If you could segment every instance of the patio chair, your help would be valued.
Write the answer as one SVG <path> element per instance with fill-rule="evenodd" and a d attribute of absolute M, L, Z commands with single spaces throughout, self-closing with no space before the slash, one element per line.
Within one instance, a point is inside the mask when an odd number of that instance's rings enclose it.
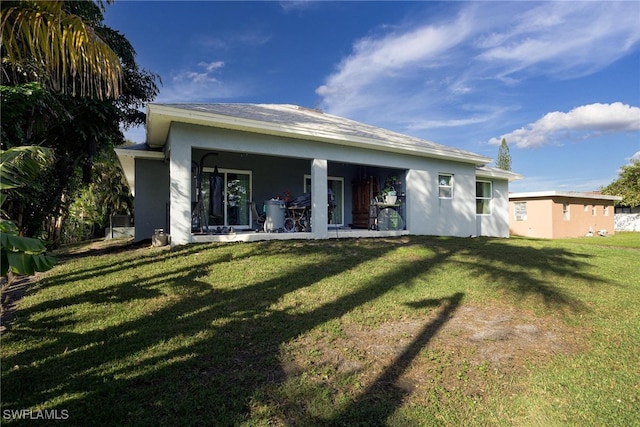
<path fill-rule="evenodd" d="M 254 221 L 255 221 L 258 226 L 258 230 L 262 229 L 264 228 L 264 224 L 266 220 L 266 214 L 259 214 L 257 210 L 256 205 L 254 201 L 251 201 L 247 203 L 249 203 L 253 220 Z"/>

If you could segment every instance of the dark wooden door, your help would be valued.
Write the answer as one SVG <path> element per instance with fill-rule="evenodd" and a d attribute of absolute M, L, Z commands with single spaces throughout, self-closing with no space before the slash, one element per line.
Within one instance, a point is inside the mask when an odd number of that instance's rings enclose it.
<path fill-rule="evenodd" d="M 370 177 L 366 179 L 352 182 L 352 228 L 369 228 L 370 206 L 374 197 L 377 195 L 378 191 L 377 179 L 374 177 Z"/>

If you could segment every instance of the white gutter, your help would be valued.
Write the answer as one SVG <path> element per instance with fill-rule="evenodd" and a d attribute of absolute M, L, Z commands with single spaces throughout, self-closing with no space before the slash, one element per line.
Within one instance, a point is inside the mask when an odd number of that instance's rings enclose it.
<path fill-rule="evenodd" d="M 495 178 L 506 179 L 509 181 L 519 180 L 524 178 L 524 176 L 510 171 L 507 171 L 496 168 L 482 167 L 477 167 L 476 170 L 476 176 L 486 178 Z"/>

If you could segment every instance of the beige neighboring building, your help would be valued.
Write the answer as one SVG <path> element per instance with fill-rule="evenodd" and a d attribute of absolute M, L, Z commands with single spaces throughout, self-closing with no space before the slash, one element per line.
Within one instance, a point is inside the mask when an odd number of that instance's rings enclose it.
<path fill-rule="evenodd" d="M 621 197 L 590 193 L 546 191 L 542 192 L 509 193 L 509 223 L 510 233 L 514 235 L 539 238 L 555 238 L 578 237 L 589 235 L 615 235 L 614 224 L 614 202 Z"/>

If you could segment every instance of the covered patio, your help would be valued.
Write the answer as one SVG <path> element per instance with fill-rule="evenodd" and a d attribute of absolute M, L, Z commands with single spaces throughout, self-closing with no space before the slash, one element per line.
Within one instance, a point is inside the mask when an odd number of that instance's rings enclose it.
<path fill-rule="evenodd" d="M 470 236 L 476 234 L 508 237 L 508 181 L 519 176 L 485 167 L 492 159 L 480 155 L 297 106 L 257 104 L 149 104 L 146 143 L 133 147 L 120 147 L 116 151 L 135 194 L 135 234 L 137 240 L 146 239 L 159 229 L 170 235 L 172 246 L 204 241 L 244 241 L 278 239 L 320 239 L 348 237 L 377 237 L 407 234 Z M 268 212 L 269 205 L 282 201 L 286 223 L 268 227 L 260 223 L 260 217 Z M 297 218 L 289 203 L 304 194 L 309 201 L 296 213 L 305 216 Z M 482 196 L 478 199 L 478 178 L 482 179 Z"/>

